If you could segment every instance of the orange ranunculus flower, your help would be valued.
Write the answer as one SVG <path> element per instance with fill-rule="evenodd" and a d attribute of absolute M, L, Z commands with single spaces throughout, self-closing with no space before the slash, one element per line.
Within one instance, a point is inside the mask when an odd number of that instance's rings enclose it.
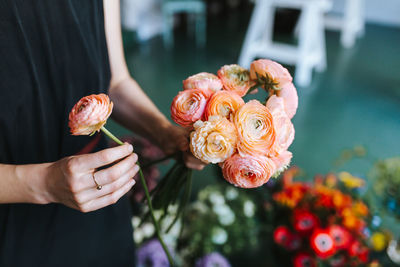
<path fill-rule="evenodd" d="M 243 99 L 234 92 L 222 90 L 213 94 L 208 103 L 205 112 L 205 117 L 207 120 L 209 116 L 219 115 L 226 118 L 231 121 L 233 119 L 234 113 L 238 110 L 240 106 L 244 105 Z"/>
<path fill-rule="evenodd" d="M 257 83 L 261 85 L 264 89 L 268 91 L 270 89 L 276 90 L 280 90 L 284 85 L 291 82 L 292 78 L 290 74 L 287 69 L 280 64 L 274 61 L 266 59 L 259 59 L 251 63 L 250 70 L 250 78 Z"/>
<path fill-rule="evenodd" d="M 276 156 L 288 149 L 288 148 L 292 143 L 294 139 L 295 131 L 294 127 L 291 121 L 287 115 L 284 109 L 284 102 L 283 98 L 272 95 L 268 100 L 266 104 L 267 107 L 271 113 L 273 118 L 273 122 L 276 133 L 277 138 L 273 149 Z"/>
<path fill-rule="evenodd" d="M 274 128 L 272 115 L 266 106 L 262 105 L 258 100 L 251 100 L 236 111 L 234 118 L 234 122 L 237 128 L 239 140 L 238 143 L 238 151 L 241 156 L 257 154 L 267 156 L 272 154 L 276 139 L 276 133 Z"/>
<path fill-rule="evenodd" d="M 197 74 L 196 74 L 189 77 L 185 80 L 183 82 L 183 86 L 184 90 L 193 89 L 210 90 L 214 92 L 218 91 L 222 89 L 222 83 L 220 79 L 215 75 L 210 73 L 202 72 Z"/>
<path fill-rule="evenodd" d="M 287 169 L 290 164 L 293 154 L 289 151 L 284 151 L 281 153 L 276 157 L 272 157 L 271 160 L 275 163 L 276 167 L 276 172 L 272 175 L 275 177 L 276 177 L 285 170 Z"/>
<path fill-rule="evenodd" d="M 222 67 L 218 70 L 218 76 L 222 82 L 224 90 L 232 91 L 236 93 L 241 97 L 245 95 L 254 83 L 250 79 L 250 75 L 249 71 L 236 64 L 232 64 L 230 65 L 226 65 Z"/>
<path fill-rule="evenodd" d="M 283 85 L 282 89 L 276 92 L 277 96 L 282 97 L 284 100 L 285 112 L 291 120 L 296 113 L 298 106 L 298 98 L 297 91 L 293 84 L 294 83 L 288 83 L 284 85 Z"/>
<path fill-rule="evenodd" d="M 89 135 L 93 134 L 97 131 L 100 131 L 101 127 L 104 126 L 113 109 L 113 104 L 110 100 L 108 96 L 104 94 L 99 94 L 97 95 L 94 94 L 81 98 L 74 106 L 69 114 L 69 121 L 68 126 L 70 127 L 70 131 L 72 135 Z"/>
<path fill-rule="evenodd" d="M 234 185 L 238 187 L 247 188 L 253 188 L 258 187 L 266 183 L 270 178 L 275 171 L 275 166 L 274 162 L 270 159 L 264 156 L 258 155 L 246 155 L 242 157 L 238 154 L 234 154 L 233 156 L 229 158 L 224 162 L 222 167 L 223 173 L 224 178 L 229 182 Z"/>
<path fill-rule="evenodd" d="M 222 162 L 232 155 L 236 151 L 237 137 L 237 133 L 234 124 L 223 117 L 219 116 L 211 116 L 208 121 L 198 121 L 193 125 L 195 130 L 191 133 L 190 144 L 190 148 L 193 155 L 206 163 L 218 163 Z"/>
<path fill-rule="evenodd" d="M 198 120 L 202 119 L 209 96 L 203 90 L 197 89 L 190 89 L 179 92 L 177 96 L 173 100 L 171 107 L 171 116 L 174 121 L 178 124 L 184 127 L 190 127 Z"/>

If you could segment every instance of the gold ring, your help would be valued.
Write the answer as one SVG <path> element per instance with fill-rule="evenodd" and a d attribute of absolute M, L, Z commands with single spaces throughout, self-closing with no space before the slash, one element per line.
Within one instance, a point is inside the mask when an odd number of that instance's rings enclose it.
<path fill-rule="evenodd" d="M 92 175 L 94 183 L 95 183 L 96 187 L 97 190 L 101 190 L 102 188 L 102 186 L 98 184 L 95 178 L 95 173 L 92 174 Z"/>

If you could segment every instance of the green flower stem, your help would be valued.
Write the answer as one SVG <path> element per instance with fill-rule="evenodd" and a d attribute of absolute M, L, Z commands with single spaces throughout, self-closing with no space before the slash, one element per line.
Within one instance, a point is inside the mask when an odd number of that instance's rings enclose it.
<path fill-rule="evenodd" d="M 101 130 L 110 138 L 118 144 L 120 145 L 124 145 L 125 144 L 121 141 L 109 131 L 103 126 L 102 128 L 101 126 Z"/>
<path fill-rule="evenodd" d="M 170 266 L 175 266 L 171 255 L 161 236 L 161 234 L 158 223 L 154 215 L 154 213 L 151 200 L 145 180 L 142 170 L 139 164 L 139 163 L 136 164 L 139 166 L 139 170 L 140 178 L 146 197 L 148 204 L 151 216 L 156 230 L 156 234 L 168 258 L 168 259 Z M 101 127 L 101 129 L 107 136 L 120 145 L 121 145 L 125 144 L 122 142 L 104 127 Z"/>

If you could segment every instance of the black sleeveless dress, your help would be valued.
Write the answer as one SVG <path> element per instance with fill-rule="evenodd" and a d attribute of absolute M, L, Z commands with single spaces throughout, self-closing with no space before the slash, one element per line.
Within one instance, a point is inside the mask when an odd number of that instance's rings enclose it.
<path fill-rule="evenodd" d="M 103 0 L 0 0 L 0 163 L 15 164 L 41 163 L 55 161 L 63 157 L 76 154 L 96 137 L 78 136 L 70 136 L 68 126 L 68 114 L 72 107 L 81 97 L 95 93 L 107 93 L 110 80 L 110 72 L 104 28 Z M 128 200 L 123 197 L 117 204 L 85 214 L 58 204 L 41 205 L 27 204 L 0 204 L 0 266 L 12 267 L 27 266 L 134 266 L 134 250 L 130 220 L 131 215 Z M 102 136 L 94 150 L 103 149 L 106 144 L 106 139 Z"/>

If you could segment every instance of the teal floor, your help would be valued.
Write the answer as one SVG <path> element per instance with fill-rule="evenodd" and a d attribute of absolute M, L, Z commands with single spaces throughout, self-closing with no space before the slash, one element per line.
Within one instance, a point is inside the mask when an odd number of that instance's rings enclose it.
<path fill-rule="evenodd" d="M 296 131 L 296 138 L 290 149 L 294 153 L 293 163 L 303 169 L 307 177 L 311 178 L 315 174 L 333 171 L 346 170 L 362 176 L 367 174 L 374 160 L 400 155 L 400 29 L 373 25 L 367 25 L 365 34 L 352 49 L 345 49 L 340 46 L 338 32 L 327 32 L 328 69 L 324 73 L 315 73 L 313 82 L 310 87 L 299 88 L 299 109 L 293 121 Z M 171 50 L 164 49 L 161 37 L 157 37 L 143 44 L 134 43 L 133 33 L 124 33 L 126 57 L 132 75 L 165 115 L 169 116 L 169 107 L 173 98 L 182 87 L 182 80 L 193 74 L 204 71 L 215 73 L 221 65 L 236 63 L 241 47 L 249 18 L 250 12 L 238 13 L 208 18 L 207 44 L 204 49 L 197 49 L 193 38 L 188 37 L 184 27 L 178 27 L 175 32 L 175 47 Z M 357 158 L 340 165 L 335 164 L 343 150 L 362 145 L 367 151 L 367 157 Z M 208 183 L 210 179 L 204 179 L 213 174 L 211 166 L 204 171 L 196 174 L 198 184 Z M 111 127 L 120 134 L 127 133 L 113 123 Z"/>

